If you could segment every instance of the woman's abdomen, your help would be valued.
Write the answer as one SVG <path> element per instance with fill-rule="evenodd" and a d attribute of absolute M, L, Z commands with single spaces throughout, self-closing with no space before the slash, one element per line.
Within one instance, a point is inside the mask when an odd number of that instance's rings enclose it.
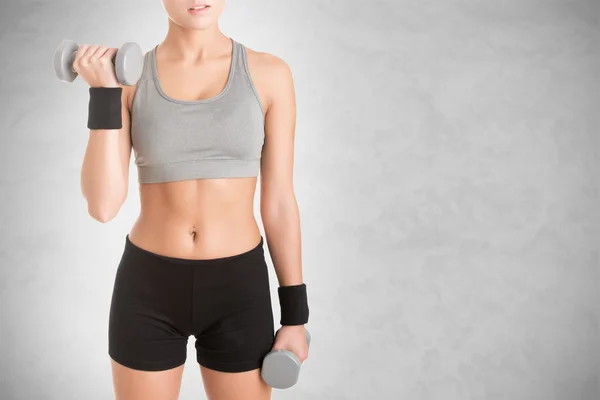
<path fill-rule="evenodd" d="M 207 259 L 223 257 L 242 253 L 255 247 L 260 242 L 260 232 L 254 214 L 254 196 L 256 185 L 256 178 L 238 178 L 234 179 L 206 179 L 155 184 L 141 184 L 140 189 L 141 212 L 129 233 L 129 239 L 138 246 L 149 251 L 171 257 L 194 259 Z"/>

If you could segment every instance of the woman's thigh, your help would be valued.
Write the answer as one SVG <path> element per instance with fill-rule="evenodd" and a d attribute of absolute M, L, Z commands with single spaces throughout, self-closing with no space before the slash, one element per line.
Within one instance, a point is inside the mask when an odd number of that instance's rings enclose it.
<path fill-rule="evenodd" d="M 200 365 L 201 374 L 204 387 L 208 400 L 271 400 L 272 388 L 263 381 L 260 375 L 260 369 L 255 369 L 250 371 L 233 373 L 221 372 L 204 367 Z"/>
<path fill-rule="evenodd" d="M 184 365 L 179 366 L 168 370 L 158 371 L 144 371 L 131 369 L 120 364 L 111 358 L 111 365 L 115 400 L 178 400 L 182 379 Z"/>

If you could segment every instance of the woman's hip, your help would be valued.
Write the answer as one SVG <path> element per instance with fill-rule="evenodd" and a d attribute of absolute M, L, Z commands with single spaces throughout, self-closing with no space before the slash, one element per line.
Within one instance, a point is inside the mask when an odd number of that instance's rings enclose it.
<path fill-rule="evenodd" d="M 128 313 L 144 314 L 152 318 L 164 317 L 170 320 L 179 330 L 191 333 L 194 329 L 193 322 L 202 325 L 227 313 L 242 312 L 246 310 L 264 317 L 266 312 L 271 313 L 271 301 L 268 269 L 265 258 L 263 237 L 259 235 L 259 243 L 251 249 L 238 254 L 209 259 L 189 259 L 165 256 L 140 247 L 132 242 L 126 234 L 123 253 L 116 272 L 111 304 L 111 313 L 126 318 Z"/>
<path fill-rule="evenodd" d="M 221 258 L 197 260 L 169 257 L 154 253 L 135 245 L 126 234 L 124 251 L 116 273 L 110 309 L 109 326 L 109 353 L 115 360 L 133 368 L 149 370 L 167 369 L 185 362 L 187 337 L 195 334 L 198 361 L 214 368 L 230 371 L 255 368 L 269 350 L 273 340 L 273 321 L 268 270 L 264 255 L 262 235 L 258 245 L 245 252 Z"/>

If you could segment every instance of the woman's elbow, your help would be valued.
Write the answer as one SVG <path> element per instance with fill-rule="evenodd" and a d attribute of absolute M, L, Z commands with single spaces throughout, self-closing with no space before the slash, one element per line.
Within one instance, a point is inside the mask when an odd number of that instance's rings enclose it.
<path fill-rule="evenodd" d="M 298 205 L 296 201 L 295 197 L 293 193 L 290 195 L 274 197 L 270 200 L 264 198 L 261 202 L 260 207 L 261 215 L 265 218 L 278 219 L 289 216 L 291 214 L 296 214 L 298 211 Z"/>
<path fill-rule="evenodd" d="M 107 207 L 93 207 L 88 205 L 88 213 L 91 217 L 99 222 L 104 223 L 108 222 L 114 218 L 117 215 L 118 211 L 117 212 Z"/>
<path fill-rule="evenodd" d="M 125 200 L 118 200 L 120 201 L 100 202 L 96 204 L 88 202 L 88 214 L 97 221 L 102 223 L 106 223 L 110 221 L 115 218 L 118 214 Z"/>

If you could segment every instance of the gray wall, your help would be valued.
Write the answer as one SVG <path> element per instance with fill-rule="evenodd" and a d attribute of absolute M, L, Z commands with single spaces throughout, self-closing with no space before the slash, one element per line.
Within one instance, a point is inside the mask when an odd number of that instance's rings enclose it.
<path fill-rule="evenodd" d="M 273 53 L 287 61 L 294 73 L 298 104 L 295 168 L 295 185 L 302 218 L 304 272 L 311 309 L 312 350 L 295 389 L 274 392 L 274 399 L 547 400 L 596 400 L 600 398 L 599 269 L 600 226 L 599 197 L 599 135 L 600 2 L 594 0 L 303 1 L 228 0 L 221 22 L 224 33 L 257 50 Z M 0 86 L 1 94 L 0 221 L 3 233 L 0 243 L 0 399 L 109 399 L 112 391 L 107 344 L 108 311 L 113 279 L 128 230 L 138 215 L 137 172 L 132 163 L 130 196 L 117 218 L 104 226 L 89 218 L 79 186 L 79 173 L 87 138 L 87 86 L 80 80 L 68 85 L 55 79 L 51 61 L 54 49 L 63 38 L 118 47 L 125 41 L 136 41 L 145 52 L 164 38 L 168 22 L 160 1 L 3 1 L 0 16 Z M 190 339 L 181 399 L 205 398 Z"/>

